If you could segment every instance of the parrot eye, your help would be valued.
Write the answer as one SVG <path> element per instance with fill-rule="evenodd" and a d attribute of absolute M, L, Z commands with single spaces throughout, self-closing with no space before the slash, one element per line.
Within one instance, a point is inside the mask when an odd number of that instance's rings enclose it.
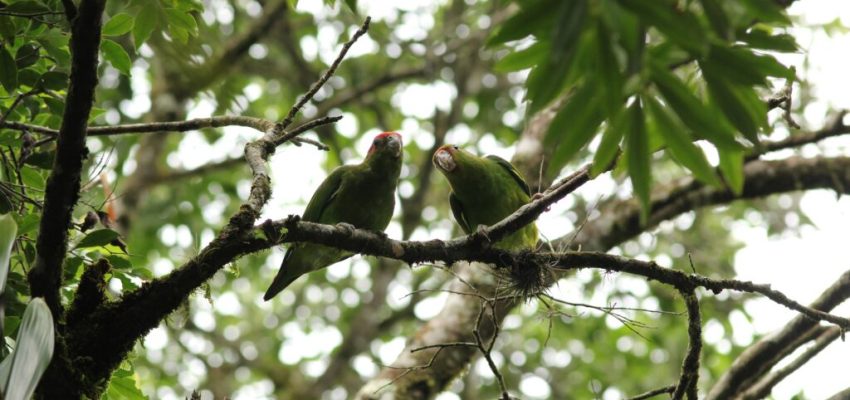
<path fill-rule="evenodd" d="M 455 145 L 452 147 L 456 150 L 458 150 L 459 149 L 457 145 Z"/>

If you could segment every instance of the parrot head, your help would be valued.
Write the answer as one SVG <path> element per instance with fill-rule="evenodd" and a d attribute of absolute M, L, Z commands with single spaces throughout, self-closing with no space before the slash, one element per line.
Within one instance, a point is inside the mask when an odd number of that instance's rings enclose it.
<path fill-rule="evenodd" d="M 465 152 L 455 145 L 443 145 L 434 153 L 432 161 L 443 173 L 449 173 L 455 170 L 458 166 L 458 160 L 466 156 Z"/>
<path fill-rule="evenodd" d="M 373 140 L 372 144 L 367 153 L 367 157 L 371 157 L 376 154 L 393 156 L 391 157 L 396 158 L 401 157 L 403 144 L 401 135 L 396 132 L 384 132 L 377 135 Z"/>

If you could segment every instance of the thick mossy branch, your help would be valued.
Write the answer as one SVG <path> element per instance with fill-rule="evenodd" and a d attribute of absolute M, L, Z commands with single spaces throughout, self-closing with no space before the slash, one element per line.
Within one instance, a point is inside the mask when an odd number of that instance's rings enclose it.
<path fill-rule="evenodd" d="M 105 276 L 111 269 L 110 263 L 104 257 L 93 264 L 87 267 L 80 278 L 79 284 L 72 304 L 66 316 L 66 325 L 72 327 L 89 315 L 99 307 L 106 303 L 106 285 Z"/>
<path fill-rule="evenodd" d="M 65 256 L 72 211 L 78 199 L 82 166 L 88 152 L 85 145 L 87 122 L 94 100 L 94 92 L 98 81 L 97 70 L 101 23 L 105 0 L 87 0 L 80 3 L 78 13 L 73 21 L 70 47 L 72 58 L 70 81 L 62 122 L 59 133 L 54 163 L 45 188 L 45 196 L 36 247 L 37 255 L 35 263 L 28 276 L 32 297 L 44 297 L 54 316 L 54 320 L 59 321 L 62 317 L 62 308 L 59 297 L 62 275 L 62 266 Z"/>

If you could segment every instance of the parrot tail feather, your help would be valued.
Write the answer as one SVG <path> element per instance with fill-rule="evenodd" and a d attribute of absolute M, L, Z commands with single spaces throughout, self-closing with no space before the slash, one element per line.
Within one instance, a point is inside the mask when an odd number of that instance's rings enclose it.
<path fill-rule="evenodd" d="M 264 301 L 268 301 L 274 297 L 282 291 L 301 276 L 301 274 L 288 274 L 285 270 L 281 270 L 267 290 L 263 297 Z"/>

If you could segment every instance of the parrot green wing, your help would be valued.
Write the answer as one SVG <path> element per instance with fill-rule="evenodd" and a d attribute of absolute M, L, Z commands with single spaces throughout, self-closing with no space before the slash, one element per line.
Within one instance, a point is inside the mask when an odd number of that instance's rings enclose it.
<path fill-rule="evenodd" d="M 330 175 L 324 180 L 316 190 L 308 203 L 302 216 L 302 220 L 313 222 L 320 222 L 323 213 L 336 196 L 342 184 L 344 174 L 351 167 L 347 166 L 341 166 L 332 171 Z"/>
<path fill-rule="evenodd" d="M 449 196 L 449 201 L 452 212 L 456 220 L 463 230 L 467 234 L 472 232 L 467 221 L 463 211 L 462 205 L 460 201 L 454 193 L 453 191 Z"/>
<path fill-rule="evenodd" d="M 520 174 L 511 163 L 504 159 L 495 155 L 489 155 L 484 158 L 494 161 L 506 170 L 512 177 L 524 192 L 529 196 L 531 196 L 530 188 Z"/>

